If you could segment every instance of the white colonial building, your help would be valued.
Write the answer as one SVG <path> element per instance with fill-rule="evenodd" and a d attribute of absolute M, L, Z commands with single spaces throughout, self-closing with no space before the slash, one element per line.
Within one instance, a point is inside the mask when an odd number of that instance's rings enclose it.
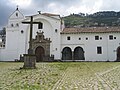
<path fill-rule="evenodd" d="M 40 14 L 33 15 L 33 22 L 39 22 L 38 24 L 34 24 L 33 27 L 33 31 L 32 36 L 33 34 L 32 45 L 33 53 L 36 55 L 37 61 L 44 61 L 44 60 L 49 58 L 50 57 L 54 57 L 55 60 L 72 61 L 113 61 L 120 60 L 120 28 L 118 27 L 102 27 L 76 28 L 64 28 L 64 22 L 61 18 L 60 15 L 45 13 L 38 13 Z M 19 60 L 22 55 L 28 53 L 29 43 L 30 28 L 30 24 L 24 24 L 21 22 L 26 22 L 30 21 L 30 16 L 24 16 L 17 8 L 10 16 L 8 20 L 8 23 L 6 27 L 6 42 L 4 46 L 5 47 L 0 46 L 0 61 L 13 61 L 18 59 Z"/>

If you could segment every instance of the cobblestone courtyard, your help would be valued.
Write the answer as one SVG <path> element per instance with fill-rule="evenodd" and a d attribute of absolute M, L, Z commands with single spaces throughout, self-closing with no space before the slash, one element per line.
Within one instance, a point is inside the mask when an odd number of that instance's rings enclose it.
<path fill-rule="evenodd" d="M 18 69 L 23 66 L 23 63 L 16 63 L 0 62 L 0 90 L 120 90 L 120 63 L 118 62 L 64 62 L 46 63 L 37 63 L 37 69 L 28 69 L 26 70 Z"/>

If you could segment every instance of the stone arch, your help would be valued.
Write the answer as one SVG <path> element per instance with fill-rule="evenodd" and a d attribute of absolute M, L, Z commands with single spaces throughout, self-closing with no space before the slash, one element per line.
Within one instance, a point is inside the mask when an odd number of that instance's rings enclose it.
<path fill-rule="evenodd" d="M 72 60 L 72 52 L 71 48 L 67 47 L 65 47 L 64 49 L 63 47 L 62 54 L 62 60 Z"/>
<path fill-rule="evenodd" d="M 38 57 L 40 58 L 36 60 L 39 61 L 46 61 L 50 60 L 50 42 L 51 44 L 50 38 L 45 38 L 43 34 L 44 33 L 40 31 L 39 33 L 38 31 L 36 36 L 35 39 L 32 39 L 32 46 L 33 52 L 36 56 L 36 54 L 38 55 L 38 53 L 43 53 L 42 54 L 42 56 L 37 56 Z M 41 52 L 40 51 L 41 49 Z"/>
<path fill-rule="evenodd" d="M 74 50 L 74 60 L 85 60 L 84 53 L 84 51 L 82 47 L 76 47 Z"/>
<path fill-rule="evenodd" d="M 38 62 L 43 61 L 45 56 L 45 50 L 42 46 L 38 46 L 35 50 L 36 60 Z"/>
<path fill-rule="evenodd" d="M 120 45 L 117 49 L 117 61 L 120 61 Z"/>

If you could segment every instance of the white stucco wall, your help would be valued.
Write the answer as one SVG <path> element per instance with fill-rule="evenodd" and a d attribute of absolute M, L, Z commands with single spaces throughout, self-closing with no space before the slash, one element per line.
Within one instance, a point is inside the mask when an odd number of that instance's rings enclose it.
<path fill-rule="evenodd" d="M 11 16 L 8 22 L 8 25 L 6 29 L 6 45 L 5 49 L 0 50 L 1 52 L 1 60 L 8 61 L 14 61 L 15 59 L 19 59 L 20 55 L 21 53 L 21 55 L 27 53 L 27 51 L 29 47 L 29 40 L 30 26 L 26 24 L 23 24 L 20 22 L 24 20 L 22 19 L 18 19 L 12 18 L 16 16 L 15 15 L 14 13 L 13 16 Z M 60 23 L 61 25 L 60 21 L 61 23 L 60 19 L 51 17 L 49 17 L 42 15 L 35 15 L 37 16 L 33 16 L 34 20 L 34 21 L 38 21 L 43 23 L 43 29 L 38 29 L 38 25 L 33 25 L 33 38 L 35 38 L 36 34 L 36 32 L 39 32 L 40 30 L 44 32 L 45 38 L 50 38 L 51 42 L 52 41 L 50 45 L 50 54 L 54 55 L 55 59 L 60 59 L 60 34 L 61 28 Z M 11 27 L 11 24 L 16 25 L 16 23 L 19 23 L 19 26 L 18 27 L 16 26 Z M 57 29 L 57 32 L 55 32 L 55 29 Z M 23 30 L 23 33 L 21 33 L 21 30 Z M 26 20 L 29 21 L 31 20 Z"/>
<path fill-rule="evenodd" d="M 60 59 L 60 36 L 61 26 L 61 22 L 60 18 L 57 17 L 57 18 L 48 17 L 43 15 L 37 15 L 39 16 L 34 16 L 34 21 L 38 21 L 39 23 L 39 21 L 43 23 L 43 29 L 38 29 L 38 25 L 34 25 L 34 29 L 33 38 L 35 38 L 36 34 L 36 32 L 41 30 L 42 31 L 44 32 L 45 38 L 50 38 L 51 42 L 52 41 L 50 45 L 50 54 L 54 55 L 55 60 L 56 59 Z M 55 29 L 57 29 L 57 32 L 55 32 Z"/>
<path fill-rule="evenodd" d="M 116 51 L 119 46 L 120 40 L 119 42 L 120 38 L 119 34 L 120 34 L 120 33 L 79 33 L 81 34 L 62 34 L 61 37 L 61 51 L 62 51 L 64 47 L 70 47 L 73 52 L 74 50 L 77 46 L 78 46 L 82 47 L 85 52 L 84 54 L 85 56 L 85 61 L 108 61 L 106 60 L 112 61 L 116 60 L 117 56 L 116 58 L 117 53 Z M 97 47 L 100 47 L 98 46 L 102 47 L 102 54 L 97 54 Z M 109 35 L 114 35 L 112 36 L 116 37 L 116 39 L 110 40 L 109 39 Z M 95 36 L 103 37 L 102 38 L 102 40 L 95 40 Z M 67 36 L 70 36 L 71 38 L 71 40 L 67 40 Z M 81 38 L 81 40 L 78 39 Z M 88 38 L 88 40 L 85 39 Z M 62 54 L 61 55 L 62 57 Z"/>
<path fill-rule="evenodd" d="M 8 24 L 6 26 L 6 43 L 5 48 L 1 49 L 0 48 L 1 55 L 0 59 L 2 60 L 0 61 L 14 61 L 15 59 L 19 59 L 21 51 L 23 52 L 21 53 L 25 52 L 25 48 L 23 47 L 25 47 L 24 42 L 25 44 L 24 39 L 25 35 L 23 34 L 22 36 L 21 31 L 21 26 L 20 28 L 21 24 L 20 26 L 22 19 L 23 21 L 24 17 L 20 11 L 18 10 L 17 10 L 13 12 L 10 16 L 8 20 Z M 18 15 L 19 16 L 16 16 L 16 12 Z"/>

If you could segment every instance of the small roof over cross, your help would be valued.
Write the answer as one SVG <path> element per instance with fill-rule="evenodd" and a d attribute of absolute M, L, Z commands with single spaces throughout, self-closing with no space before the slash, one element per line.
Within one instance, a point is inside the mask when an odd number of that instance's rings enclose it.
<path fill-rule="evenodd" d="M 18 6 L 19 8 L 18 4 L 16 10 L 18 10 Z"/>
<path fill-rule="evenodd" d="M 33 22 L 33 16 L 30 16 L 30 21 L 28 22 L 21 22 L 24 24 L 29 24 L 30 26 L 30 32 L 29 41 L 29 45 L 28 54 L 33 54 L 32 45 L 32 41 L 31 43 L 32 39 L 32 35 L 33 29 L 33 24 L 40 24 L 40 22 Z"/>
<path fill-rule="evenodd" d="M 38 11 L 39 14 L 41 14 L 41 11 Z"/>

